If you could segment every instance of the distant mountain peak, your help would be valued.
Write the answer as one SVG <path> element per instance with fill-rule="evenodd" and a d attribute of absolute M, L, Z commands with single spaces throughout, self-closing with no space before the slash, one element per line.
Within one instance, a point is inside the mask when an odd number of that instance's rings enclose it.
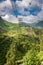
<path fill-rule="evenodd" d="M 37 23 L 30 24 L 34 27 L 40 28 L 38 27 L 43 28 L 43 20 L 39 21 L 41 20 L 37 21 Z"/>

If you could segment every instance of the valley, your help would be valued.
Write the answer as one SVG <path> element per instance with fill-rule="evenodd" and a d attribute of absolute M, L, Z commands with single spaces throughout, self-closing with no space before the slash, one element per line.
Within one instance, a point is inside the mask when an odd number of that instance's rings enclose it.
<path fill-rule="evenodd" d="M 36 28 L 29 26 L 28 26 L 24 24 L 23 25 L 21 24 L 14 24 L 6 21 L 1 18 L 0 19 L 0 65 L 5 65 L 3 64 L 8 65 L 18 65 L 24 63 L 24 65 L 41 65 L 41 63 L 43 60 L 43 28 L 41 29 Z M 33 61 L 33 59 L 34 59 L 34 60 Z"/>

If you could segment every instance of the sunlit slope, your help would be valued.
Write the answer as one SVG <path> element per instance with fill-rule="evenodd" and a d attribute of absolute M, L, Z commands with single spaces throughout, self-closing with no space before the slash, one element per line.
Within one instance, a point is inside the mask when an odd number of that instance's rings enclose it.
<path fill-rule="evenodd" d="M 18 27 L 18 24 L 14 24 L 4 20 L 1 18 L 0 19 L 0 32 L 6 32 L 10 30 L 14 30 L 18 29 L 19 25 Z"/>

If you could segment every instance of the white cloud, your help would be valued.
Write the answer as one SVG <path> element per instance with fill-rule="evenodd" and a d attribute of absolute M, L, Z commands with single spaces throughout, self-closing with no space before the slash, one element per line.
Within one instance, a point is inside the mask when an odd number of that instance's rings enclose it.
<path fill-rule="evenodd" d="M 15 17 L 15 16 L 8 14 L 4 15 L 6 16 L 2 16 L 3 19 L 8 21 L 9 22 L 15 23 L 19 23 L 18 18 Z"/>
<path fill-rule="evenodd" d="M 18 16 L 17 18 L 14 16 L 10 14 L 6 14 L 5 16 L 2 16 L 3 19 L 13 23 L 17 23 L 21 22 L 32 23 L 37 22 L 37 20 L 43 20 L 43 11 L 41 12 L 36 16 L 31 15 L 27 16 Z M 21 19 L 21 21 L 18 20 Z"/>
<path fill-rule="evenodd" d="M 30 15 L 28 16 L 20 16 L 18 17 L 22 19 L 22 22 L 31 23 L 37 22 L 36 21 L 40 18 L 37 16 Z"/>
<path fill-rule="evenodd" d="M 38 21 L 38 17 L 36 16 L 31 15 L 29 16 L 19 16 L 16 18 L 15 16 L 8 14 L 4 15 L 6 16 L 2 16 L 3 19 L 9 21 L 7 22 L 17 23 L 21 22 L 32 23 L 36 21 L 37 19 Z M 22 21 L 19 20 L 20 18 L 21 20 Z"/>
<path fill-rule="evenodd" d="M 13 8 L 12 9 L 12 4 L 10 0 L 5 0 L 7 1 L 2 1 L 4 2 L 0 3 L 0 15 L 4 15 L 5 13 L 5 16 L 2 16 L 2 18 L 10 22 L 11 21 L 13 23 L 19 23 L 19 21 L 20 23 L 19 18 L 21 18 L 23 22 L 32 23 L 38 20 L 43 20 L 43 3 L 39 2 L 39 0 L 28 0 L 16 1 L 16 3 L 13 2 L 14 10 L 16 5 L 16 7 L 19 11 L 20 13 L 25 14 L 28 16 L 23 16 L 21 15 L 20 17 L 20 15 L 16 18 L 14 15 L 10 14 L 10 13 Z M 31 14 L 29 13 L 31 12 L 27 11 L 29 12 L 25 11 L 24 10 L 25 7 L 29 9 L 30 10 L 35 7 L 37 6 L 42 9 L 40 10 L 42 11 L 38 12 L 37 16 L 35 16 Z M 31 3 L 31 5 L 28 4 Z M 36 13 L 35 11 L 34 13 Z"/>
<path fill-rule="evenodd" d="M 36 6 L 36 5 L 40 7 L 41 9 L 42 4 L 41 6 L 41 2 L 40 4 L 38 0 L 23 0 L 21 1 L 16 1 L 16 5 L 20 7 L 26 7 L 30 9 L 32 7 Z M 32 5 L 29 4 L 30 2 L 31 4 Z"/>
<path fill-rule="evenodd" d="M 11 0 L 7 0 L 0 3 L 0 16 L 3 15 L 7 14 L 8 13 L 12 10 L 12 5 L 10 1 Z"/>
<path fill-rule="evenodd" d="M 6 0 L 0 3 L 0 9 L 2 6 L 2 8 L 6 6 L 6 7 L 10 6 L 11 8 L 11 1 L 10 0 Z"/>
<path fill-rule="evenodd" d="M 39 2 L 39 0 L 25 0 L 19 1 L 17 0 L 16 3 L 12 3 L 15 4 L 16 4 L 16 8 L 18 9 L 20 13 L 24 15 L 24 14 L 29 15 L 30 15 L 30 11 L 29 10 L 35 9 L 36 7 L 36 10 L 32 13 L 37 14 L 41 11 L 42 7 L 42 3 Z M 24 11 L 24 8 L 27 8 L 28 10 L 28 11 Z M 31 2 L 31 6 L 30 4 Z M 13 7 L 14 7 L 14 6 L 13 5 Z M 39 12 L 39 10 L 40 10 L 40 11 Z"/>

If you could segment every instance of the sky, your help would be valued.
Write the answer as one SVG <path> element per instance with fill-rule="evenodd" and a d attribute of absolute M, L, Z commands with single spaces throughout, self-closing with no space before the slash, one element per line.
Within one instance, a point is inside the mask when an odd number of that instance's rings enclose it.
<path fill-rule="evenodd" d="M 39 20 L 43 20 L 43 0 L 0 0 L 0 16 L 4 19 L 8 21 L 13 23 L 17 23 L 22 21 L 23 22 L 30 23 L 37 22 Z M 19 20 L 20 19 L 22 20 Z"/>

